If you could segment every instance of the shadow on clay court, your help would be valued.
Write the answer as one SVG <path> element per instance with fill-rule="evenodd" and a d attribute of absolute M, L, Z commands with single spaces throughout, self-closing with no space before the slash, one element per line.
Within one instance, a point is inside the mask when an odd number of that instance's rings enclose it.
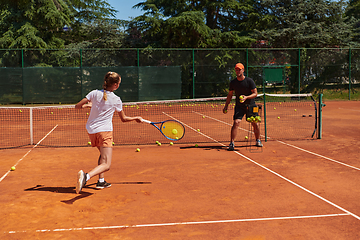
<path fill-rule="evenodd" d="M 43 187 L 43 185 L 37 185 L 34 187 L 28 188 L 23 191 L 42 191 L 58 193 L 69 193 L 74 194 L 75 192 L 75 187 Z M 75 197 L 68 200 L 62 200 L 61 202 L 65 203 L 66 204 L 72 204 L 76 201 L 83 198 L 93 195 L 93 193 L 86 192 L 82 191 L 80 194 Z M 91 188 L 93 187 L 89 187 L 85 186 L 84 188 Z M 92 188 L 95 189 L 97 188 Z"/>
<path fill-rule="evenodd" d="M 197 145 L 199 146 L 190 146 L 180 147 L 180 149 L 192 149 L 197 148 L 207 150 L 216 150 L 218 151 L 223 150 L 227 151 L 228 147 L 229 146 L 216 146 L 204 145 L 206 146 L 202 145 Z M 237 148 L 246 148 L 247 146 L 243 145 L 245 146 L 239 145 L 241 146 L 236 146 L 234 151 L 238 151 L 239 149 Z"/>
<path fill-rule="evenodd" d="M 75 187 L 44 187 L 44 185 L 37 185 L 34 187 L 28 188 L 23 191 L 41 191 L 57 193 L 69 193 L 74 194 L 75 192 Z M 62 200 L 61 202 L 65 203 L 66 204 L 72 204 L 76 201 L 86 197 L 88 197 L 94 194 L 95 193 L 84 192 L 86 191 L 80 191 L 82 192 L 75 197 L 68 200 Z M 118 182 L 116 183 L 111 183 L 114 184 L 152 184 L 152 182 Z M 92 187 L 97 183 L 95 183 L 87 185 L 82 188 L 84 189 L 82 190 L 87 189 L 100 190 L 95 187 Z"/>

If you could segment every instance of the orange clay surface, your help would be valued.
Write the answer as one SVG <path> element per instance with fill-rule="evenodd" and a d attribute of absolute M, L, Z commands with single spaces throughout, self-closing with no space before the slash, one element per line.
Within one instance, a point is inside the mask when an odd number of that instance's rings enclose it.
<path fill-rule="evenodd" d="M 154 136 L 154 145 L 115 146 L 111 170 L 105 174 L 106 180 L 112 184 L 111 188 L 100 190 L 95 189 L 96 178 L 91 179 L 80 194 L 75 194 L 76 175 L 79 170 L 89 171 L 97 165 L 98 150 L 90 147 L 66 148 L 27 147 L 14 149 L 0 150 L 0 217 L 0 239 L 267 239 L 360 239 L 360 163 L 359 159 L 360 101 L 329 101 L 323 109 L 323 131 L 321 140 L 283 141 L 267 141 L 261 151 L 255 147 L 246 147 L 246 142 L 238 142 L 234 152 L 229 152 L 222 143 L 199 143 L 197 148 L 194 143 L 170 145 L 166 142 L 160 146 L 155 145 L 155 140 L 162 141 L 160 134 Z M 16 163 L 16 171 L 7 172 Z M 223 130 L 230 132 L 229 126 Z"/>

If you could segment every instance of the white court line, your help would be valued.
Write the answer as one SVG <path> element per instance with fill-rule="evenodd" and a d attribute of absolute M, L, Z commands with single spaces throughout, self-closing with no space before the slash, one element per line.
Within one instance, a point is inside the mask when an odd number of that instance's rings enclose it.
<path fill-rule="evenodd" d="M 36 232 L 56 232 L 73 231 L 90 230 L 113 229 L 129 228 L 152 227 L 184 225 L 206 224 L 223 223 L 246 222 L 264 221 L 279 220 L 301 219 L 320 218 L 331 217 L 348 216 L 350 215 L 360 220 L 360 218 L 354 214 L 321 197 L 297 184 L 289 180 L 277 173 L 267 168 L 245 156 L 237 152 L 235 152 L 244 158 L 267 170 L 276 175 L 300 188 L 311 194 L 332 205 L 346 213 L 338 214 L 317 215 L 303 216 L 281 217 L 266 218 L 246 219 L 222 220 L 209 221 L 189 222 L 183 222 L 151 224 L 129 225 L 115 226 L 95 227 L 73 228 L 48 230 L 50 229 L 36 230 Z M 197 132 L 195 129 L 184 123 L 183 124 L 191 129 L 196 132 L 218 143 L 223 146 L 225 145 L 206 135 L 200 132 Z M 23 233 L 29 231 L 10 231 L 6 233 Z M 163 112 L 164 114 L 173 119 L 179 121 L 179 120 Z"/>
<path fill-rule="evenodd" d="M 279 177 L 284 180 L 303 190 L 312 195 L 322 200 L 331 205 L 348 214 L 359 220 L 360 220 L 360 217 L 353 213 L 328 200 L 315 193 L 296 183 L 287 178 L 272 170 L 260 164 L 244 155 L 238 152 L 234 152 L 237 154 L 241 156 L 251 162 L 268 171 Z"/>
<path fill-rule="evenodd" d="M 320 199 L 346 213 L 350 215 L 359 220 L 360 220 L 360 217 L 353 213 L 328 200 L 315 193 L 296 183 L 278 173 L 262 165 L 246 156 L 240 153 L 241 152 L 234 151 L 234 153 L 235 153 L 249 161 L 277 176 L 286 181 L 299 188 L 316 197 Z M 225 146 L 225 145 L 221 143 L 202 133 L 201 132 L 202 135 L 207 137 L 207 138 L 211 139 L 216 142 L 223 146 Z M 170 117 L 176 120 L 178 120 L 169 115 L 165 113 L 163 113 Z M 197 131 L 193 128 L 185 124 L 185 125 L 189 127 L 196 132 Z"/>
<path fill-rule="evenodd" d="M 212 117 L 206 115 L 193 111 L 195 113 L 199 115 L 206 116 L 206 117 L 218 122 L 231 126 L 233 125 L 229 123 L 228 123 Z M 249 133 L 253 133 L 253 131 L 250 131 L 246 129 L 239 127 L 237 128 L 244 131 L 245 131 Z M 260 136 L 265 137 L 264 135 L 260 134 Z M 269 138 L 270 140 L 270 137 L 266 137 Z"/>
<path fill-rule="evenodd" d="M 49 132 L 35 145 L 20 159 L 19 159 L 15 165 L 12 166 L 16 167 L 28 154 L 42 142 L 47 136 L 53 132 L 58 125 L 57 125 Z M 0 179 L 0 182 L 2 182 L 5 177 L 9 174 L 11 170 L 7 170 L 9 171 L 3 175 Z"/>
<path fill-rule="evenodd" d="M 283 144 L 294 148 L 305 152 L 319 157 L 322 158 L 323 158 L 330 161 L 343 165 L 347 167 L 352 168 L 356 170 L 359 170 L 360 172 L 360 168 L 355 167 L 344 163 L 327 157 L 313 152 L 309 151 L 293 145 L 277 140 L 276 141 Z"/>
<path fill-rule="evenodd" d="M 321 218 L 332 217 L 349 216 L 349 214 L 327 214 L 325 215 L 317 215 L 303 216 L 281 217 L 264 218 L 246 219 L 222 220 L 207 221 L 191 222 L 178 222 L 168 223 L 148 224 L 126 225 L 113 226 L 93 227 L 74 228 L 60 229 L 55 229 L 51 230 L 49 229 L 35 230 L 35 232 L 67 232 L 71 231 L 92 230 L 99 230 L 114 229 L 131 228 L 154 227 L 172 226 L 183 225 L 188 225 L 209 224 L 230 223 L 241 222 L 245 222 L 268 221 L 281 220 L 302 219 Z M 4 232 L 9 234 L 30 232 L 31 231 L 10 231 Z"/>
<path fill-rule="evenodd" d="M 333 162 L 340 164 L 353 169 L 358 170 L 360 171 L 360 168 L 355 167 L 344 163 L 330 158 L 313 152 L 309 151 L 291 144 L 279 140 L 275 140 L 280 143 L 294 148 L 305 152 L 316 156 Z M 231 126 L 232 125 L 228 123 L 211 117 L 209 116 L 204 115 L 206 117 L 216 121 L 224 124 L 229 125 Z M 238 128 L 241 130 L 247 131 L 252 133 L 253 132 L 242 128 Z M 200 115 L 203 115 L 203 114 L 197 112 L 193 112 Z M 269 137 L 268 137 L 269 139 L 271 138 Z M 261 136 L 263 136 L 262 134 Z"/>

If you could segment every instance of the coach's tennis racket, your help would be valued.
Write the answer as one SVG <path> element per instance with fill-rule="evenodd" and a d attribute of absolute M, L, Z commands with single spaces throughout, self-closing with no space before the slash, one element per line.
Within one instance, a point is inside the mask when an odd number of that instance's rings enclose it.
<path fill-rule="evenodd" d="M 177 141 L 183 138 L 183 137 L 185 133 L 185 129 L 183 125 L 179 122 L 175 120 L 168 120 L 160 122 L 152 122 L 148 120 L 143 119 L 143 122 L 148 123 L 152 125 L 158 129 L 163 135 L 165 137 L 170 140 Z"/>

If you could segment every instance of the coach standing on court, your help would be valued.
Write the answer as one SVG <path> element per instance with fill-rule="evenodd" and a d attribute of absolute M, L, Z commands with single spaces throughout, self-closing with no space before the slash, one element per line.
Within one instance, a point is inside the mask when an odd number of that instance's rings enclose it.
<path fill-rule="evenodd" d="M 228 149 L 229 151 L 233 151 L 235 146 L 234 143 L 237 134 L 237 130 L 243 117 L 247 112 L 247 106 L 255 106 L 255 99 L 257 95 L 257 90 L 254 80 L 244 75 L 244 65 L 238 62 L 235 66 L 235 71 L 237 77 L 230 82 L 229 93 L 228 93 L 224 109 L 223 108 L 223 113 L 227 113 L 228 106 L 232 99 L 233 93 L 235 90 L 236 99 L 235 112 L 234 110 L 233 121 L 234 119 L 233 125 L 231 129 L 231 138 L 230 143 Z M 256 139 L 256 146 L 261 147 L 263 146 L 260 140 L 260 131 L 257 123 L 253 122 L 252 123 Z M 242 96 L 242 99 L 239 98 Z"/>

